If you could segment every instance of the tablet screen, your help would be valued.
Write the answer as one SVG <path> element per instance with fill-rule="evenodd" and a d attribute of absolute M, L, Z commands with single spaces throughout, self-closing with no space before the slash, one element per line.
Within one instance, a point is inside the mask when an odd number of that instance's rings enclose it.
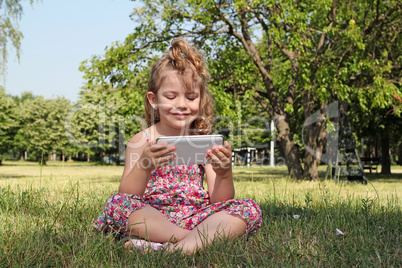
<path fill-rule="evenodd" d="M 222 146 L 224 140 L 222 135 L 194 135 L 190 136 L 169 136 L 156 138 L 158 143 L 167 142 L 169 146 L 175 146 L 176 150 L 175 151 L 177 155 L 175 159 L 171 163 L 172 166 L 177 165 L 205 164 L 208 162 L 205 156 L 208 150 L 215 146 Z"/>

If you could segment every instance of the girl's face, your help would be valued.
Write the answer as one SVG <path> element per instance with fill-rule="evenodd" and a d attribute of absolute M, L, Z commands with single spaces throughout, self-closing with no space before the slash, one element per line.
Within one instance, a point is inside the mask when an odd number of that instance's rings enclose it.
<path fill-rule="evenodd" d="M 179 134 L 183 135 L 188 134 L 188 131 L 191 124 L 197 117 L 199 113 L 200 97 L 200 91 L 199 87 L 194 87 L 190 90 L 187 89 L 183 82 L 173 70 L 166 76 L 155 96 L 153 92 L 147 92 L 147 97 L 150 103 L 159 113 L 161 125 L 170 129 L 172 133 L 180 130 Z"/>

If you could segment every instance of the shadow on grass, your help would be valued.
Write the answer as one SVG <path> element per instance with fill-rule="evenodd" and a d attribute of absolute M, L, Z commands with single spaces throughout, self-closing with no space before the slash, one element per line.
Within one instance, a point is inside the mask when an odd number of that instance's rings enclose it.
<path fill-rule="evenodd" d="M 94 162 L 74 161 L 67 161 L 63 162 L 59 161 L 48 161 L 43 165 L 45 166 L 58 167 L 56 166 L 65 167 L 69 167 L 67 166 L 76 167 L 80 166 L 84 167 L 103 166 L 113 166 L 111 165 L 105 164 L 101 165 L 100 162 Z M 40 163 L 37 161 L 14 160 L 13 160 L 6 160 L 1 162 L 3 163 L 0 166 L 0 170 L 2 166 L 40 166 Z"/>
<path fill-rule="evenodd" d="M 6 179 L 20 179 L 24 178 L 33 177 L 31 176 L 20 175 L 12 174 L 0 174 L 0 180 L 4 179 L 8 180 Z"/>
<path fill-rule="evenodd" d="M 388 174 L 383 174 L 377 173 L 379 174 L 375 174 L 371 173 L 373 174 L 366 174 L 364 175 L 368 180 L 373 181 L 379 181 L 389 183 L 397 182 L 401 182 L 402 180 L 402 173 Z"/>
<path fill-rule="evenodd" d="M 379 173 L 375 173 L 369 174 L 365 173 L 364 176 L 369 182 L 374 182 L 395 183 L 402 182 L 402 173 L 383 174 Z M 319 176 L 321 181 L 325 181 L 325 176 L 326 172 L 324 171 L 319 171 Z M 347 181 L 349 180 L 345 177 L 340 177 L 340 181 Z M 327 181 L 331 181 L 334 179 L 328 176 Z"/>
<path fill-rule="evenodd" d="M 252 168 L 244 170 L 234 170 L 233 175 L 233 181 L 258 181 L 256 182 L 264 181 L 268 181 L 272 179 L 278 179 L 289 178 L 286 170 L 282 171 L 278 170 L 262 169 L 255 169 Z M 364 174 L 365 178 L 369 180 L 369 182 L 373 182 L 396 183 L 402 182 L 402 173 L 395 173 L 387 175 L 382 174 L 378 173 L 379 174 Z M 333 181 L 333 178 L 329 177 L 325 180 L 326 171 L 319 171 L 319 177 L 321 182 L 328 181 Z M 346 182 L 360 182 L 355 180 L 349 180 L 345 177 L 341 177 L 339 181 Z M 299 182 L 308 182 L 308 180 L 299 180 Z"/>
<path fill-rule="evenodd" d="M 2 165 L 1 163 L 0 168 L 1 171 L 1 167 L 14 166 L 39 166 L 39 164 L 38 162 L 26 161 L 13 161 L 7 160 L 9 161 L 2 161 Z"/>
<path fill-rule="evenodd" d="M 238 182 L 241 181 L 250 181 L 255 182 L 268 181 L 272 179 L 282 179 L 284 175 L 280 174 L 258 174 L 254 175 L 248 174 L 234 174 L 233 176 L 233 180 Z"/>
<path fill-rule="evenodd" d="M 239 173 L 263 173 L 282 174 L 288 174 L 288 170 L 287 168 L 282 166 L 283 167 L 277 166 L 279 167 L 261 166 L 253 166 L 247 167 L 243 166 L 243 167 L 234 166 L 233 168 L 234 172 Z"/>
<path fill-rule="evenodd" d="M 89 178 L 86 180 L 85 181 L 93 183 L 99 183 L 104 182 L 115 183 L 119 183 L 121 180 L 121 176 L 113 176 L 109 177 L 103 177 Z"/>

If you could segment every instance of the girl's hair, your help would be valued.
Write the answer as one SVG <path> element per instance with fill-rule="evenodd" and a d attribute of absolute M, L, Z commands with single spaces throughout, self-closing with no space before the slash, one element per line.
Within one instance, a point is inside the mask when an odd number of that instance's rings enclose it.
<path fill-rule="evenodd" d="M 156 95 L 167 74 L 173 71 L 177 74 L 179 78 L 184 84 L 189 91 L 195 86 L 200 88 L 200 101 L 199 114 L 190 127 L 191 134 L 197 134 L 199 135 L 210 134 L 213 123 L 215 113 L 213 100 L 206 82 L 209 77 L 207 69 L 203 60 L 202 54 L 194 47 L 188 44 L 186 40 L 182 38 L 178 38 L 172 41 L 171 46 L 168 52 L 164 53 L 162 57 L 152 65 L 150 77 L 148 84 L 148 92 L 152 92 Z M 146 121 L 149 126 L 160 121 L 158 110 L 155 111 L 145 96 L 145 103 Z"/>

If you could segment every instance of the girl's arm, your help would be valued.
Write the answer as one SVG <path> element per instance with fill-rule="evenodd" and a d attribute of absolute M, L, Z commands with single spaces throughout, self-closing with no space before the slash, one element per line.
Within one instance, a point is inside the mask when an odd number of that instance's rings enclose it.
<path fill-rule="evenodd" d="M 144 193 L 152 170 L 168 164 L 176 154 L 172 154 L 165 156 L 165 154 L 174 150 L 174 147 L 167 148 L 166 144 L 147 143 L 144 135 L 140 132 L 130 139 L 129 143 L 127 145 L 125 157 L 125 166 L 119 188 L 119 193 L 136 194 L 142 197 Z"/>
<path fill-rule="evenodd" d="M 206 179 L 211 203 L 215 203 L 228 200 L 234 198 L 235 192 L 233 181 L 232 170 L 232 165 L 231 160 L 232 152 L 229 143 L 225 141 L 224 147 L 217 147 L 213 148 L 213 150 L 207 154 L 207 158 L 210 164 L 205 165 Z M 211 152 L 215 152 L 215 155 Z"/>

